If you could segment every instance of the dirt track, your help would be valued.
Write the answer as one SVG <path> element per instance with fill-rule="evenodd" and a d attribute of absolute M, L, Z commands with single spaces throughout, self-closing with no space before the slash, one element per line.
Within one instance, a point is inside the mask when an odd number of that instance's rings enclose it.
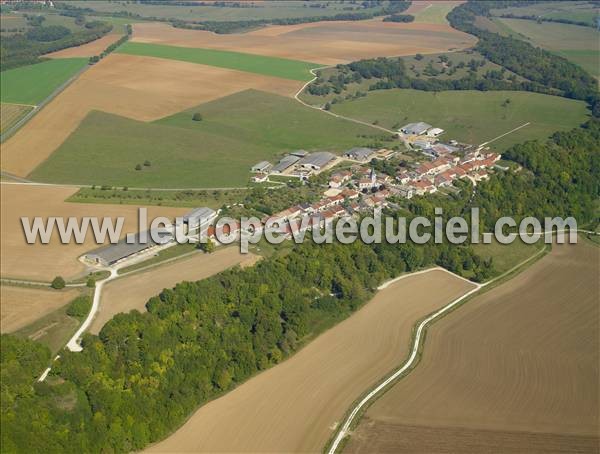
<path fill-rule="evenodd" d="M 73 188 L 1 184 L 1 223 L 0 240 L 2 276 L 32 280 L 49 281 L 59 274 L 66 279 L 84 271 L 86 267 L 76 259 L 87 251 L 98 247 L 90 236 L 82 246 L 75 243 L 64 245 L 59 242 L 58 234 L 54 234 L 48 246 L 40 244 L 30 245 L 26 243 L 20 218 L 40 216 L 45 219 L 49 216 L 65 217 L 74 216 L 78 217 L 87 216 L 125 216 L 123 236 L 126 232 L 137 231 L 137 207 L 124 205 L 84 204 L 63 202 L 77 190 Z M 148 217 L 163 216 L 177 216 L 190 210 L 181 208 L 148 207 Z"/>
<path fill-rule="evenodd" d="M 425 452 L 546 452 L 553 449 L 557 452 L 571 451 L 576 445 L 586 449 L 597 446 L 599 397 L 599 342 L 600 336 L 598 275 L 600 271 L 598 249 L 586 243 L 575 246 L 556 246 L 551 254 L 514 279 L 471 301 L 464 307 L 436 323 L 430 330 L 425 345 L 425 354 L 417 369 L 391 389 L 370 408 L 345 449 L 350 452 L 397 451 L 409 449 Z"/>
<path fill-rule="evenodd" d="M 441 24 L 401 24 L 389 22 L 384 23 L 379 20 L 359 21 L 319 22 L 287 26 L 273 26 L 242 34 L 218 34 L 202 31 L 179 29 L 160 23 L 140 23 L 134 25 L 133 41 L 189 47 L 210 48 L 243 52 L 328 64 L 344 63 L 364 58 L 372 58 L 382 56 L 411 55 L 418 53 L 436 53 L 452 49 L 471 47 L 475 42 L 474 37 Z"/>
<path fill-rule="evenodd" d="M 0 332 L 5 333 L 13 332 L 27 325 L 66 304 L 75 298 L 80 292 L 76 289 L 66 289 L 59 291 L 51 289 L 42 289 L 0 285 Z"/>
<path fill-rule="evenodd" d="M 203 279 L 236 265 L 248 266 L 254 263 L 258 257 L 251 254 L 241 254 L 236 246 L 227 248 L 220 248 L 212 254 L 208 255 L 198 253 L 188 258 L 184 258 L 173 263 L 167 264 L 125 277 L 109 283 L 104 287 L 99 311 L 88 330 L 92 333 L 97 334 L 108 320 L 118 313 L 134 310 L 145 311 L 145 303 L 152 297 L 157 295 L 165 288 L 170 288 L 183 281 L 194 281 Z"/>
<path fill-rule="evenodd" d="M 166 440 L 150 448 L 151 452 L 216 452 L 311 452 L 320 451 L 345 411 L 356 397 L 402 360 L 408 351 L 411 330 L 415 321 L 470 289 L 471 285 L 442 271 L 435 271 L 399 281 L 379 293 L 360 311 L 320 336 L 287 361 L 258 375 L 224 396 L 200 408 L 183 427 Z"/>
<path fill-rule="evenodd" d="M 111 54 L 86 72 L 33 118 L 2 146 L 2 170 L 21 176 L 26 176 L 38 165 L 50 156 L 75 129 L 90 110 L 100 110 L 144 121 L 151 121 L 248 88 L 254 88 L 279 94 L 291 96 L 302 86 L 302 82 L 264 76 L 214 67 L 163 59 L 115 54 Z"/>

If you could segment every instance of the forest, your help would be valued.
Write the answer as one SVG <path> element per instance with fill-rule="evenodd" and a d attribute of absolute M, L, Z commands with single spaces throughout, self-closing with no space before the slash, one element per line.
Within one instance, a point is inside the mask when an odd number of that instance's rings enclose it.
<path fill-rule="evenodd" d="M 403 272 L 438 264 L 460 274 L 467 272 L 480 282 L 496 274 L 492 260 L 482 260 L 469 245 L 433 244 L 334 244 L 318 245 L 308 242 L 294 246 L 290 252 L 266 258 L 253 267 L 232 269 L 200 282 L 183 282 L 148 301 L 146 314 L 135 311 L 118 315 L 105 325 L 98 336 L 84 335 L 82 353 L 62 352 L 47 381 L 38 384 L 35 380 L 50 360 L 49 350 L 34 342 L 3 335 L 1 352 L 2 452 L 130 452 L 169 435 L 195 408 L 236 386 L 258 372 L 279 363 L 320 332 L 352 313 L 368 300 L 380 283 Z M 442 206 L 445 217 L 465 212 L 472 206 L 480 207 L 485 230 L 500 216 L 576 216 L 580 226 L 594 220 L 593 204 L 600 196 L 600 120 L 592 119 L 582 127 L 566 133 L 557 133 L 547 142 L 529 142 L 515 146 L 505 156 L 524 166 L 520 172 L 499 172 L 487 182 L 478 185 L 473 199 L 468 190 L 441 200 L 417 198 L 410 202 L 413 215 L 430 215 L 434 206 Z"/>

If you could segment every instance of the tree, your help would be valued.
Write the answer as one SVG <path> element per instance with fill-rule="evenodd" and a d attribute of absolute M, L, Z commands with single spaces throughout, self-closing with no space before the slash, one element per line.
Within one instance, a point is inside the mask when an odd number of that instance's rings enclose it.
<path fill-rule="evenodd" d="M 58 277 L 55 277 L 51 284 L 51 287 L 55 289 L 61 289 L 65 288 L 65 284 L 66 286 L 65 280 L 60 276 L 56 276 Z"/>
<path fill-rule="evenodd" d="M 195 121 L 202 121 L 203 119 L 203 115 L 198 112 L 197 112 L 193 114 L 192 120 Z"/>
<path fill-rule="evenodd" d="M 206 242 L 199 242 L 198 244 L 198 248 L 206 253 L 210 254 L 210 253 L 214 252 L 215 248 L 215 245 L 213 241 L 209 238 L 208 238 Z"/>
<path fill-rule="evenodd" d="M 149 167 L 151 166 L 151 162 L 149 160 L 145 160 L 143 164 L 144 166 Z"/>
<path fill-rule="evenodd" d="M 423 59 L 425 57 L 422 54 L 418 53 L 417 53 L 414 58 L 419 61 Z"/>
<path fill-rule="evenodd" d="M 135 167 L 136 172 L 137 171 L 141 171 L 142 170 L 142 166 L 141 164 L 137 164 Z"/>
<path fill-rule="evenodd" d="M 96 282 L 94 278 L 89 276 L 86 282 L 86 286 L 90 288 L 94 288 L 96 284 Z"/>

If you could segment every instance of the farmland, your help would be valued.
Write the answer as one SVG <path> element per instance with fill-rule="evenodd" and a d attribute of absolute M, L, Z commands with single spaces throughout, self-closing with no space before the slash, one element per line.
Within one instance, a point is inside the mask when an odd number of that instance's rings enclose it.
<path fill-rule="evenodd" d="M 44 56 L 51 58 L 62 58 L 89 57 L 99 55 L 108 47 L 120 39 L 121 35 L 110 33 L 98 39 L 82 45 L 68 48 L 62 50 L 47 54 Z"/>
<path fill-rule="evenodd" d="M 212 102 L 154 123 L 146 123 L 100 112 L 91 112 L 80 126 L 52 156 L 31 174 L 32 178 L 42 181 L 137 187 L 188 188 L 238 187 L 247 185 L 249 168 L 259 160 L 275 158 L 287 150 L 302 148 L 309 150 L 322 148 L 338 151 L 372 139 L 356 137 L 360 134 L 374 134 L 370 128 L 332 117 L 303 106 L 289 98 L 257 91 L 249 90 Z M 136 165 L 147 160 L 153 165 L 142 170 L 136 170 Z M 192 120 L 193 112 L 201 112 L 204 119 L 198 122 Z M 71 171 L 73 164 L 79 168 L 76 175 Z M 92 159 L 94 166 L 87 165 Z"/>
<path fill-rule="evenodd" d="M 372 20 L 370 21 L 353 21 L 319 22 L 287 26 L 272 26 L 242 34 L 217 34 L 209 32 L 174 28 L 165 24 L 141 23 L 134 25 L 133 42 L 138 42 L 208 49 L 215 49 L 277 57 L 318 63 L 323 65 L 352 62 L 359 59 L 386 56 L 413 55 L 418 52 L 425 53 L 435 53 L 471 47 L 475 42 L 474 37 L 456 30 L 445 24 L 416 23 L 404 24 Z"/>
<path fill-rule="evenodd" d="M 143 121 L 152 121 L 208 101 L 248 88 L 255 88 L 286 95 L 292 95 L 302 86 L 301 82 L 257 75 L 219 68 L 171 60 L 126 55 L 113 53 L 89 69 L 2 146 L 2 169 L 24 177 L 54 152 L 76 128 L 88 113 L 95 109 Z M 133 66 L 137 71 L 130 71 Z"/>
<path fill-rule="evenodd" d="M 410 8 L 406 12 L 406 14 L 412 14 L 415 18 L 415 22 L 420 23 L 420 22 L 427 23 L 447 24 L 446 15 L 461 2 L 457 1 L 413 1 Z"/>
<path fill-rule="evenodd" d="M 3 183 L 1 190 L 1 234 L 0 249 L 2 249 L 1 264 L 3 277 L 44 281 L 48 282 L 58 275 L 62 275 L 66 279 L 83 275 L 86 267 L 76 259 L 86 252 L 97 247 L 91 235 L 87 237 L 85 243 L 80 245 L 73 242 L 66 245 L 60 243 L 57 232 L 54 233 L 49 244 L 45 245 L 38 243 L 30 245 L 25 242 L 20 217 L 27 216 L 31 218 L 39 216 L 45 219 L 49 216 L 66 217 L 98 216 L 125 217 L 123 235 L 128 232 L 137 231 L 137 207 L 129 206 L 71 203 L 63 201 L 77 191 L 77 188 L 50 187 L 9 184 Z M 182 208 L 173 208 L 151 207 L 148 212 L 149 216 L 178 216 L 188 211 Z"/>
<path fill-rule="evenodd" d="M 584 22 L 593 28 L 595 24 L 595 19 L 598 15 L 597 6 L 590 1 L 583 1 L 567 2 L 556 1 L 552 2 L 538 2 L 540 3 L 525 6 L 496 9 L 491 10 L 492 15 L 496 16 L 508 14 L 512 14 L 516 16 L 536 16 L 545 19 L 564 19 L 574 21 Z"/>
<path fill-rule="evenodd" d="M 123 277 L 106 285 L 103 291 L 99 311 L 90 328 L 90 332 L 97 334 L 104 325 L 108 321 L 117 313 L 128 312 L 132 310 L 145 311 L 145 305 L 149 298 L 157 295 L 165 288 L 171 288 L 183 281 L 194 281 L 203 279 L 236 265 L 246 266 L 253 264 L 256 260 L 256 256 L 249 254 L 241 254 L 236 246 L 225 248 L 220 248 L 210 255 L 198 252 L 188 257 L 144 271 Z"/>
<path fill-rule="evenodd" d="M 0 133 L 3 133 L 14 125 L 29 112 L 34 108 L 32 106 L 19 104 L 1 103 L 0 106 Z"/>
<path fill-rule="evenodd" d="M 0 98 L 2 103 L 7 103 L 37 105 L 41 102 L 66 81 L 73 76 L 87 64 L 87 60 L 79 58 L 73 58 L 69 59 L 53 60 L 13 69 L 2 72 L 1 83 Z"/>
<path fill-rule="evenodd" d="M 404 124 L 416 121 L 424 121 L 444 129 L 445 133 L 442 137 L 446 140 L 454 139 L 476 144 L 489 140 L 527 122 L 531 124 L 493 143 L 495 149 L 502 151 L 514 144 L 528 140 L 545 138 L 557 130 L 568 130 L 586 121 L 587 111 L 585 103 L 558 97 L 526 92 L 497 91 L 491 92 L 469 91 L 456 91 L 428 92 L 413 90 L 391 89 L 370 92 L 366 97 L 333 105 L 332 112 L 370 122 L 378 121 L 381 125 L 389 128 L 396 124 Z M 506 99 L 511 101 L 504 105 Z"/>
<path fill-rule="evenodd" d="M 281 78 L 303 81 L 310 81 L 313 77 L 309 71 L 319 65 L 306 62 L 234 52 L 209 49 L 203 49 L 152 44 L 127 42 L 118 49 L 118 53 L 170 59 L 213 66 Z"/>
<path fill-rule="evenodd" d="M 321 335 L 288 360 L 256 376 L 224 396 L 201 407 L 184 426 L 164 441 L 149 448 L 150 452 L 171 452 L 192 451 L 315 452 L 320 451 L 331 434 L 333 427 L 356 396 L 375 382 L 407 354 L 412 327 L 415 321 L 470 289 L 471 285 L 442 271 L 435 271 L 401 280 L 381 291 L 357 313 Z"/>
<path fill-rule="evenodd" d="M 347 452 L 359 452 L 417 450 L 423 452 L 574 452 L 593 452 L 598 443 L 599 320 L 598 315 L 598 248 L 581 239 L 578 245 L 556 245 L 550 254 L 513 279 L 470 301 L 463 307 L 434 324 L 428 333 L 421 362 L 413 372 L 399 382 L 371 406 L 347 446 Z"/>

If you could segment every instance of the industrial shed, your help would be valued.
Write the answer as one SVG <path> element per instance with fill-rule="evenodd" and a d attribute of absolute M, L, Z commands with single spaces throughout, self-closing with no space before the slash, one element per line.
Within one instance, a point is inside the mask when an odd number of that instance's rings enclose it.
<path fill-rule="evenodd" d="M 210 208 L 206 207 L 201 207 L 193 210 L 183 216 L 183 223 L 188 226 L 188 232 L 193 231 L 198 229 L 200 225 L 206 226 L 215 219 L 217 215 L 216 211 Z"/>
<path fill-rule="evenodd" d="M 261 161 L 253 166 L 251 169 L 252 172 L 259 173 L 265 173 L 269 171 L 271 169 L 272 165 L 270 162 L 266 161 Z"/>
<path fill-rule="evenodd" d="M 416 123 L 410 123 L 402 127 L 400 131 L 408 135 L 422 135 L 426 133 L 433 126 L 423 122 L 418 122 Z"/>
<path fill-rule="evenodd" d="M 272 173 L 279 173 L 283 172 L 293 165 L 299 161 L 300 161 L 300 157 L 298 157 L 294 155 L 288 155 L 284 157 L 272 168 Z"/>
<path fill-rule="evenodd" d="M 305 169 L 310 170 L 320 170 L 336 158 L 334 154 L 327 152 L 317 152 L 306 156 L 299 161 L 298 160 L 298 165 Z"/>
<path fill-rule="evenodd" d="M 361 147 L 356 147 L 358 148 L 353 148 L 347 151 L 344 155 L 347 158 L 359 161 L 366 161 L 375 153 L 373 149 Z"/>

